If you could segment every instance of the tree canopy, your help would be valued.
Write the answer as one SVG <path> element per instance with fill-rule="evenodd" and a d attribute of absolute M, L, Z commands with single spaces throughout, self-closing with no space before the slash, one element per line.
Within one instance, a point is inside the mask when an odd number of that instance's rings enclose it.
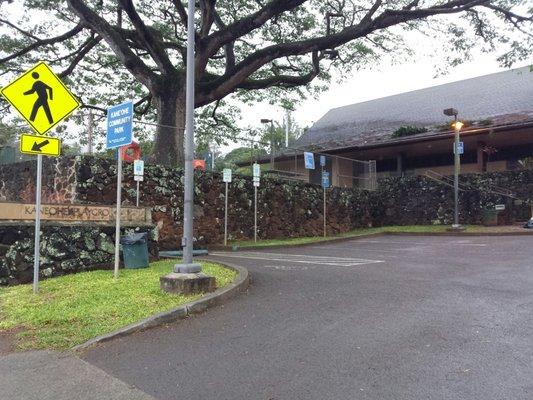
<path fill-rule="evenodd" d="M 461 63 L 475 46 L 491 52 L 500 44 L 504 52 L 498 56 L 502 64 L 510 65 L 529 56 L 533 44 L 532 27 L 533 18 L 530 0 L 275 0 L 263 1 L 241 0 L 197 0 L 195 70 L 197 79 L 195 107 L 202 108 L 202 115 L 211 117 L 216 130 L 227 128 L 227 115 L 220 111 L 227 96 L 235 94 L 244 101 L 272 101 L 287 104 L 319 89 L 329 81 L 333 69 L 346 73 L 352 69 L 373 63 L 384 54 L 409 54 L 412 31 L 439 37 L 452 65 Z M 73 86 L 85 105 L 101 108 L 125 98 L 134 98 L 136 114 L 156 119 L 158 125 L 153 148 L 153 161 L 174 165 L 181 162 L 183 146 L 187 11 L 182 0 L 117 0 L 15 0 L 0 3 L 8 18 L 0 17 L 0 77 L 7 79 L 40 59 L 46 60 Z"/>

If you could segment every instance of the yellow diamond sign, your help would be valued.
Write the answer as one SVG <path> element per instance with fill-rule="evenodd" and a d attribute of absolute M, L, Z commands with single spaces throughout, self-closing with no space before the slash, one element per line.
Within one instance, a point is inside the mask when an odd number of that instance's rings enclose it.
<path fill-rule="evenodd" d="M 20 149 L 21 153 L 36 155 L 59 156 L 61 148 L 61 140 L 57 138 L 24 134 L 22 134 L 20 138 Z"/>
<path fill-rule="evenodd" d="M 64 119 L 80 106 L 80 103 L 48 66 L 44 62 L 40 62 L 35 66 L 4 87 L 0 92 L 6 99 L 31 126 L 34 130 L 40 134 L 44 134 Z"/>

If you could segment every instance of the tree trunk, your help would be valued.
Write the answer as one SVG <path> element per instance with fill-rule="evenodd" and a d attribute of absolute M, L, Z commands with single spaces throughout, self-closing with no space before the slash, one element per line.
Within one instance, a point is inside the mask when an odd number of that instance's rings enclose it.
<path fill-rule="evenodd" d="M 174 90 L 154 97 L 157 114 L 157 127 L 150 162 L 170 166 L 184 167 L 184 141 L 185 119 L 185 95 L 184 90 Z"/>

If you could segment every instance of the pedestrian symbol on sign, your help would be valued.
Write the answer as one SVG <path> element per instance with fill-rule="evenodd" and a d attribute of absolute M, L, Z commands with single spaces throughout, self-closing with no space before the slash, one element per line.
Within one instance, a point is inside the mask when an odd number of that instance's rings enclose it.
<path fill-rule="evenodd" d="M 31 89 L 23 93 L 25 96 L 35 93 L 37 94 L 37 98 L 34 103 L 30 117 L 30 121 L 34 122 L 36 117 L 37 113 L 41 107 L 45 113 L 49 123 L 53 125 L 53 119 L 48 102 L 48 100 L 53 100 L 53 91 L 51 87 L 47 85 L 43 82 L 39 80 L 40 75 L 36 72 L 32 72 L 32 76 L 36 81 L 33 85 Z"/>

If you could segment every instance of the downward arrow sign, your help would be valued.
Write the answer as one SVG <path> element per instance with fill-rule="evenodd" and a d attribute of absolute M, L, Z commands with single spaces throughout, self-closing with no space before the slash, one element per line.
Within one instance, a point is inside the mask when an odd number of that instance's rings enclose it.
<path fill-rule="evenodd" d="M 43 142 L 39 143 L 37 141 L 35 142 L 34 143 L 31 150 L 41 152 L 42 148 L 43 147 L 50 143 L 49 140 L 44 140 Z"/>

